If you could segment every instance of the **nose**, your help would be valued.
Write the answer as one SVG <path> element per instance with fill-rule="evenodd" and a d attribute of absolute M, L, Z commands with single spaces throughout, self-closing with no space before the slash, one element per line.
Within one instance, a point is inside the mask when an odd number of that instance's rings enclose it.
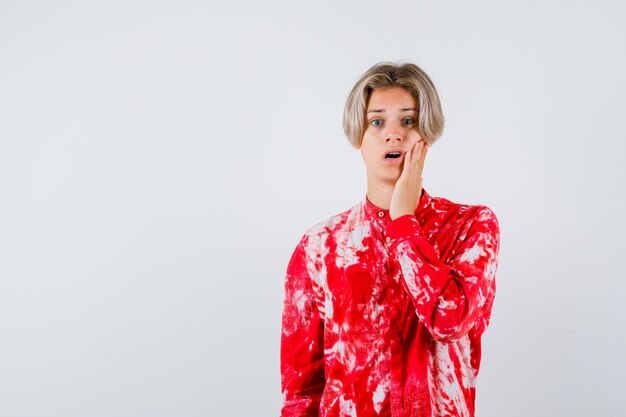
<path fill-rule="evenodd" d="M 385 142 L 389 143 L 390 142 L 398 142 L 403 140 L 402 131 L 400 127 L 395 125 L 395 124 L 390 123 L 388 128 L 386 132 L 385 133 Z"/>

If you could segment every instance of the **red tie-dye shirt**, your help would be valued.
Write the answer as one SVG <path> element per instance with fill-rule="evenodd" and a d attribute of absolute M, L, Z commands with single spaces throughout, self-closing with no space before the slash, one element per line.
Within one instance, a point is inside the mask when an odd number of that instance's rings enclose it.
<path fill-rule="evenodd" d="M 488 326 L 496 289 L 495 280 L 499 247 L 499 224 L 494 212 L 486 206 L 457 204 L 440 197 L 432 197 L 423 189 L 415 215 L 406 215 L 390 220 L 389 211 L 375 206 L 365 197 L 355 206 L 312 227 L 303 236 L 290 259 L 285 279 L 280 360 L 283 400 L 281 416 L 363 417 L 378 416 L 410 417 L 453 416 L 474 416 L 475 389 L 481 356 L 481 336 Z"/>

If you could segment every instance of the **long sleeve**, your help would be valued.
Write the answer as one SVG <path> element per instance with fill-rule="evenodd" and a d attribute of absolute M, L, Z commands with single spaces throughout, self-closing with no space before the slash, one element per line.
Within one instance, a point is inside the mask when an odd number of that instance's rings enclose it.
<path fill-rule="evenodd" d="M 474 325 L 487 300 L 494 297 L 495 289 L 495 276 L 497 267 L 499 247 L 499 224 L 494 212 L 486 206 L 481 206 L 469 220 L 469 228 L 450 230 L 443 232 L 448 234 L 444 239 L 455 239 L 455 242 L 446 241 L 452 248 L 445 262 L 439 258 L 414 215 L 406 215 L 396 218 L 388 224 L 386 231 L 391 267 L 400 270 L 404 287 L 411 297 L 418 317 L 436 340 L 443 342 L 455 341 L 467 333 Z"/>
<path fill-rule="evenodd" d="M 320 401 L 325 384 L 324 367 L 323 332 L 323 321 L 316 305 L 311 275 L 311 267 L 306 252 L 306 236 L 304 236 L 296 248 L 289 262 L 286 275 L 284 290 L 284 303 L 282 321 L 281 350 L 280 360 L 281 366 L 281 383 L 283 398 L 281 417 L 288 417 L 318 416 Z"/>

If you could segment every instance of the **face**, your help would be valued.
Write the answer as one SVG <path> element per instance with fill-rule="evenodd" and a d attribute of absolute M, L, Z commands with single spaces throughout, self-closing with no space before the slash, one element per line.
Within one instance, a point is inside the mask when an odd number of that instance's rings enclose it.
<path fill-rule="evenodd" d="M 422 139 L 417 130 L 417 112 L 416 101 L 408 91 L 400 87 L 375 89 L 370 96 L 365 115 L 367 127 L 364 133 L 360 149 L 365 164 L 369 182 L 395 184 L 402 171 L 405 154 L 414 144 Z M 387 155 L 393 151 L 399 152 L 400 156 L 394 159 Z M 390 156 L 399 155 L 397 153 Z"/>

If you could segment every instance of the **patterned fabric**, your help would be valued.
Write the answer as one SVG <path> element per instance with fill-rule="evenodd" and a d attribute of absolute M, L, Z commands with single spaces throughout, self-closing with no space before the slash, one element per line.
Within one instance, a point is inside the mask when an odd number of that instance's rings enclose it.
<path fill-rule="evenodd" d="M 410 417 L 441 416 L 474 416 L 475 391 L 481 356 L 481 336 L 488 326 L 496 289 L 495 280 L 499 247 L 499 224 L 494 212 L 486 206 L 457 204 L 440 197 L 433 197 L 424 188 L 414 215 L 408 214 L 391 220 L 389 212 L 373 205 L 366 196 L 349 210 L 333 216 L 309 229 L 301 238 L 289 262 L 285 278 L 280 360 L 283 400 L 281 416 L 363 417 L 378 416 Z"/>

